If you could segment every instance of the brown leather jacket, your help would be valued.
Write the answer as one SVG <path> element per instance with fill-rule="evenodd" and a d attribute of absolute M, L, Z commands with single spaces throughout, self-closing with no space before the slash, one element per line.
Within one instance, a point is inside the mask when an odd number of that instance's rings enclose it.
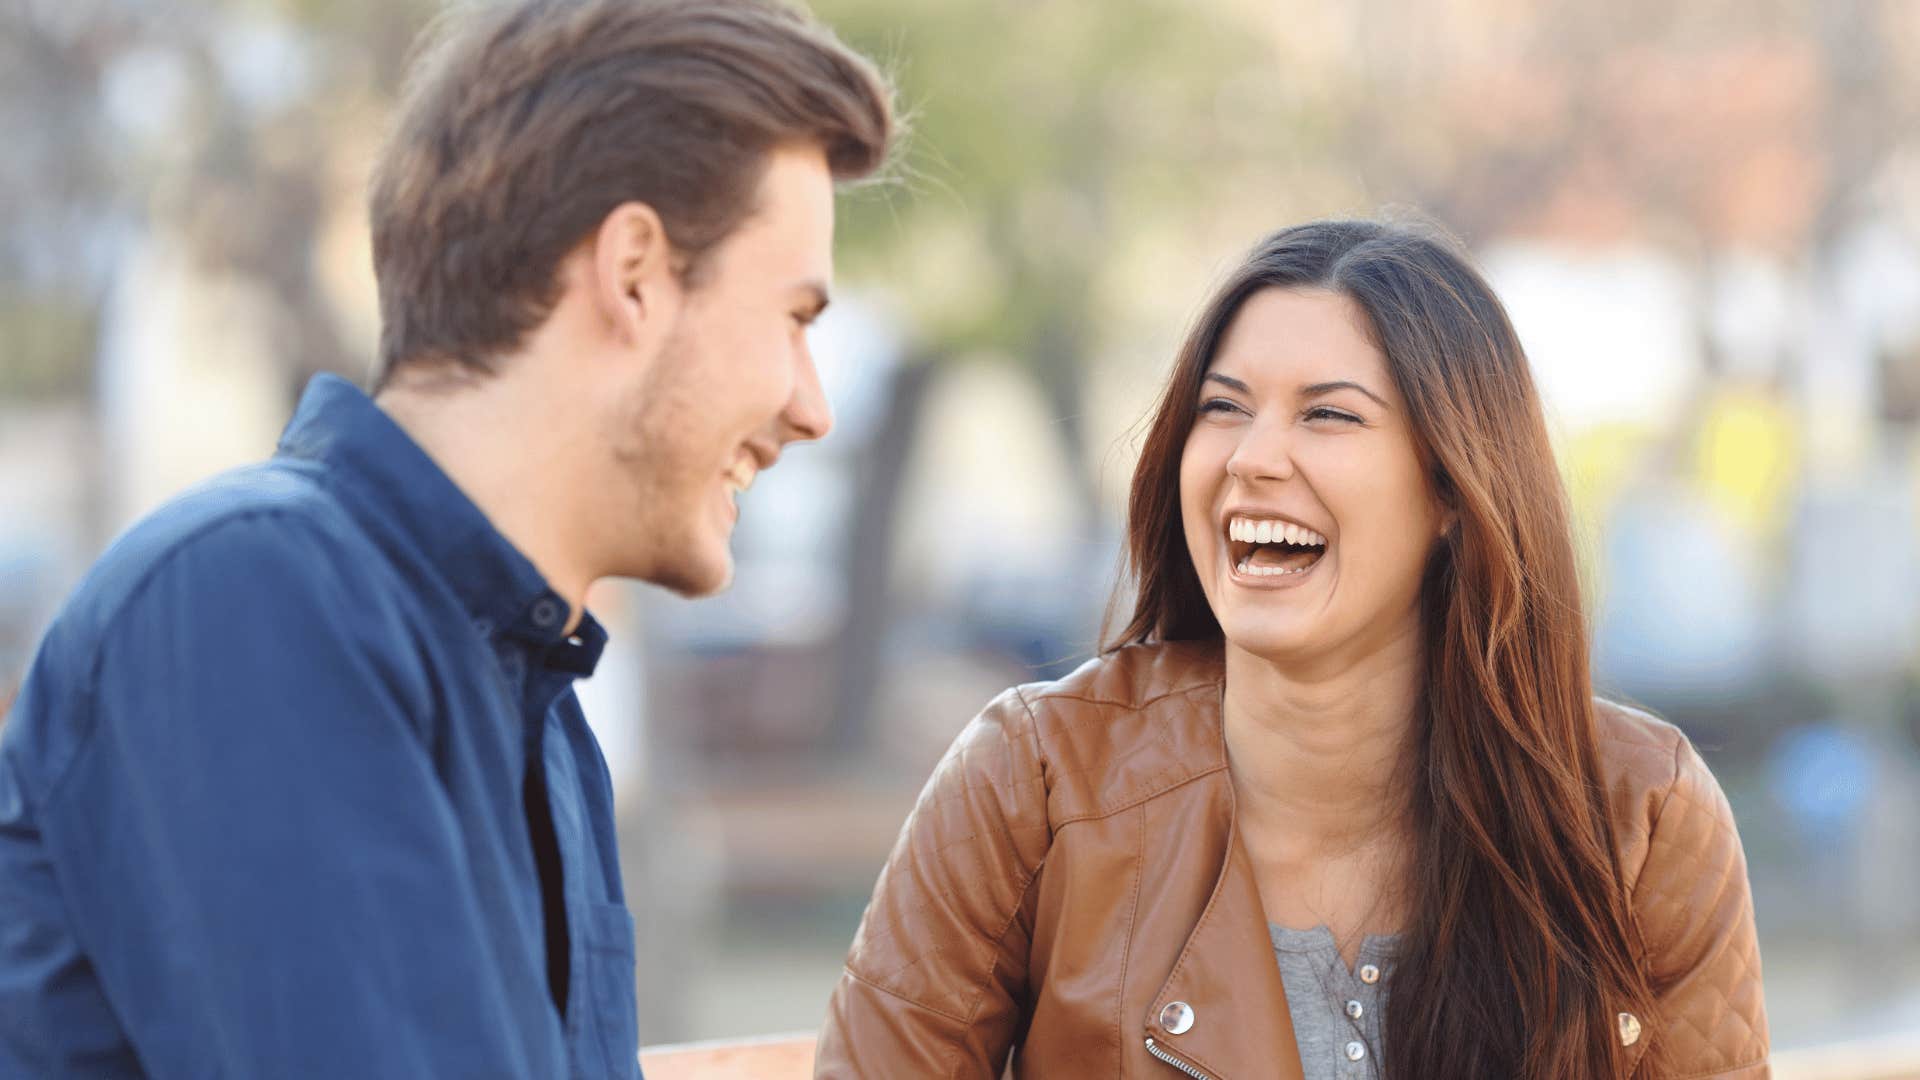
<path fill-rule="evenodd" d="M 1134 646 L 1090 663 L 1058 682 L 1018 687 L 999 696 L 960 735 L 927 784 L 880 878 L 831 1001 L 817 1054 L 816 1077 L 1032 1077 L 1300 1078 L 1299 1057 L 1254 875 L 1238 839 L 1220 713 L 1222 670 L 1218 645 Z M 1706 767 L 1678 729 L 1647 715 L 1604 703 L 1598 711 L 1601 754 L 1638 935 L 1659 1001 L 1673 1077 L 1767 1078 L 1768 1043 L 1758 953 L 1744 858 L 1728 804 Z M 1176 1035 L 1161 1024 L 1162 1010 L 1175 1001 L 1191 1006 L 1191 1025 Z M 1630 1049 L 1635 1065 L 1650 1040 L 1641 1036 Z"/>

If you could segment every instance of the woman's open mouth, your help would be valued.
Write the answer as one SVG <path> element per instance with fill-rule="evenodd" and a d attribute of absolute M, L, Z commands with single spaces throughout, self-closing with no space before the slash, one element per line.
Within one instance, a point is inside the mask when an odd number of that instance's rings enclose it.
<path fill-rule="evenodd" d="M 1236 515 L 1227 521 L 1228 547 L 1233 566 L 1238 574 L 1249 577 L 1283 577 L 1302 574 L 1312 569 L 1326 553 L 1329 543 L 1324 536 L 1303 526 L 1280 520 Z"/>

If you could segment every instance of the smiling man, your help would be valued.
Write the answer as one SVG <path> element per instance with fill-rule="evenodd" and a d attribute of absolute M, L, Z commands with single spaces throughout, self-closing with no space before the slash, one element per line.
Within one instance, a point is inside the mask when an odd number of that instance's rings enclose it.
<path fill-rule="evenodd" d="M 608 773 L 570 685 L 593 670 L 606 636 L 582 604 L 596 578 L 630 576 L 695 596 L 727 584 L 737 496 L 794 441 L 821 438 L 832 424 L 805 337 L 829 297 L 834 184 L 877 169 L 893 135 L 888 90 L 871 65 L 776 0 L 531 0 L 446 19 L 421 56 L 373 186 L 371 216 L 384 331 L 375 397 L 327 375 L 313 381 L 270 461 L 213 480 L 138 523 L 97 564 L 49 630 L 0 740 L 0 1076 L 637 1076 L 632 923 L 620 890 Z"/>

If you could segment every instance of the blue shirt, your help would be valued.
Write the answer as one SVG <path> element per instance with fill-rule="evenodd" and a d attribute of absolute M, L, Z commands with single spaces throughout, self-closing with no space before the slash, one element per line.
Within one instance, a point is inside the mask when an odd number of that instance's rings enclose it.
<path fill-rule="evenodd" d="M 310 385 L 272 460 L 209 481 L 134 526 L 94 566 L 46 634 L 0 738 L 0 1077 L 637 1077 L 633 928 L 618 873 L 609 773 L 570 686 L 593 670 L 606 636 L 590 615 L 568 636 L 569 607 L 405 433 L 350 383 L 323 375 Z"/>

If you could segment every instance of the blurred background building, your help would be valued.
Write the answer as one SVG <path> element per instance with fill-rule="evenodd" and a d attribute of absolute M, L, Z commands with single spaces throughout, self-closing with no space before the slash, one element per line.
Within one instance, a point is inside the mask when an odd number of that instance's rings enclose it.
<path fill-rule="evenodd" d="M 1476 250 L 1510 306 L 1548 400 L 1582 530 L 1601 687 L 1679 722 L 1702 748 L 1737 808 L 1752 869 L 1776 1048 L 1920 1029 L 1920 370 L 1920 5 L 1904 0 L 1469 0 L 1441 6 L 1414 0 L 816 0 L 815 10 L 896 74 L 916 131 L 897 178 L 843 201 L 839 302 L 815 333 L 840 426 L 825 444 L 793 450 L 744 502 L 734 591 L 692 604 L 643 587 L 603 586 L 592 600 L 616 642 L 583 695 L 616 774 L 631 899 L 641 926 L 643 1037 L 649 1043 L 814 1028 L 885 852 L 931 765 L 967 718 L 1001 687 L 1066 671 L 1093 651 L 1117 564 L 1122 508 L 1139 429 L 1183 328 L 1217 276 L 1266 230 L 1307 218 L 1409 207 L 1454 229 Z M 377 335 L 363 190 L 412 37 L 435 12 L 431 0 L 16 0 L 0 8 L 0 641 L 0 696 L 19 676 L 56 604 L 116 530 L 196 478 L 265 455 L 311 373 L 367 374 Z"/>

